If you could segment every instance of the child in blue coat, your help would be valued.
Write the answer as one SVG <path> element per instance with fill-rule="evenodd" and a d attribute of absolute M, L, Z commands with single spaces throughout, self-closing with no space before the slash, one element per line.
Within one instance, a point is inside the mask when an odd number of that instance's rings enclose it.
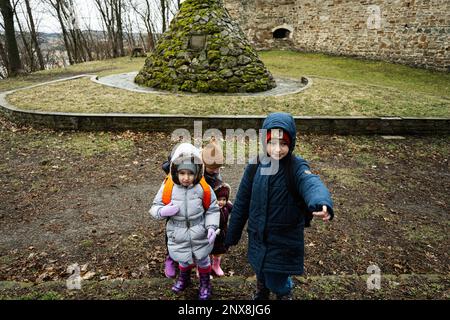
<path fill-rule="evenodd" d="M 290 275 L 303 275 L 304 265 L 304 227 L 309 224 L 310 216 L 318 217 L 326 221 L 333 219 L 333 203 L 329 192 L 318 176 L 311 173 L 308 163 L 300 157 L 293 155 L 296 139 L 296 128 L 294 119 L 289 113 L 273 113 L 266 118 L 262 128 L 267 130 L 265 142 L 265 156 L 259 159 L 259 164 L 247 165 L 236 196 L 225 242 L 226 246 L 236 245 L 240 239 L 244 226 L 248 221 L 248 259 L 257 277 L 257 288 L 254 300 L 268 300 L 271 292 L 276 294 L 277 299 L 292 299 L 292 281 Z"/>

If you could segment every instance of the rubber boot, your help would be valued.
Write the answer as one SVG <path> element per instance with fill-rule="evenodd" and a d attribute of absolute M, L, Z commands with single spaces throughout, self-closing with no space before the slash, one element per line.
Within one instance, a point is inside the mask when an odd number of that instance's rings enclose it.
<path fill-rule="evenodd" d="M 180 270 L 178 278 L 176 282 L 172 287 L 172 291 L 176 293 L 179 293 L 185 290 L 191 283 L 191 272 L 192 266 L 185 268 L 180 265 L 179 268 Z"/>
<path fill-rule="evenodd" d="M 165 265 L 164 272 L 166 277 L 169 278 L 175 278 L 176 274 L 176 264 L 174 260 L 168 255 L 167 256 L 165 261 Z"/>
<path fill-rule="evenodd" d="M 199 293 L 199 300 L 209 300 L 212 294 L 212 288 L 210 278 L 211 270 L 211 266 L 207 267 L 209 268 L 198 268 L 200 277 L 199 282 L 200 280 Z"/>
<path fill-rule="evenodd" d="M 223 269 L 222 271 L 220 264 L 221 262 L 221 256 L 214 256 L 213 254 L 212 265 L 212 272 L 219 277 L 225 276 L 224 275 Z"/>

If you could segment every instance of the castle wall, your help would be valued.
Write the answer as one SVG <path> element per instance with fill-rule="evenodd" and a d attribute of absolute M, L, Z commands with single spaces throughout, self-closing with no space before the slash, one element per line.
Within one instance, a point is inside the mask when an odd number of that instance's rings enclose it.
<path fill-rule="evenodd" d="M 433 69 L 450 71 L 450 0 L 362 0 L 358 1 L 342 0 L 225 0 L 225 5 L 233 18 L 238 22 L 252 44 L 259 50 L 270 49 L 291 49 L 312 52 L 323 52 L 340 55 L 357 56 L 400 63 Z M 274 32 L 278 29 L 283 29 L 285 38 L 274 38 Z"/>

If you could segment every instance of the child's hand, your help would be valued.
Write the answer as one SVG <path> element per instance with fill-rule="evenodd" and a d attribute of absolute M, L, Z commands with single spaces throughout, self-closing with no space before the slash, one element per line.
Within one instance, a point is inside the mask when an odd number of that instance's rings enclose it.
<path fill-rule="evenodd" d="M 207 236 L 209 244 L 213 244 L 217 235 L 216 231 L 213 228 L 209 228 L 208 230 L 208 234 Z"/>
<path fill-rule="evenodd" d="M 331 217 L 329 213 L 327 211 L 327 206 L 323 204 L 322 211 L 314 212 L 312 213 L 314 217 L 322 218 L 323 221 L 329 221 L 330 217 Z"/>
<path fill-rule="evenodd" d="M 160 216 L 163 217 L 168 217 L 176 215 L 179 212 L 180 208 L 172 203 L 171 201 L 170 203 L 163 207 L 160 211 Z"/>

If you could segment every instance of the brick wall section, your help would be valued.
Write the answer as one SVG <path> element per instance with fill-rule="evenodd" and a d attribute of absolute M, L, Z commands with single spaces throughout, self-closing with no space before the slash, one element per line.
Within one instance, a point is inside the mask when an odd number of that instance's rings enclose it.
<path fill-rule="evenodd" d="M 311 52 L 323 52 L 339 55 L 358 56 L 371 59 L 382 60 L 450 72 L 450 0 L 365 0 L 359 1 L 345 0 L 225 0 L 225 5 L 234 19 L 238 22 L 252 44 L 258 49 L 287 48 Z M 292 27 L 292 33 L 286 39 L 273 39 L 273 30 L 279 26 Z"/>

